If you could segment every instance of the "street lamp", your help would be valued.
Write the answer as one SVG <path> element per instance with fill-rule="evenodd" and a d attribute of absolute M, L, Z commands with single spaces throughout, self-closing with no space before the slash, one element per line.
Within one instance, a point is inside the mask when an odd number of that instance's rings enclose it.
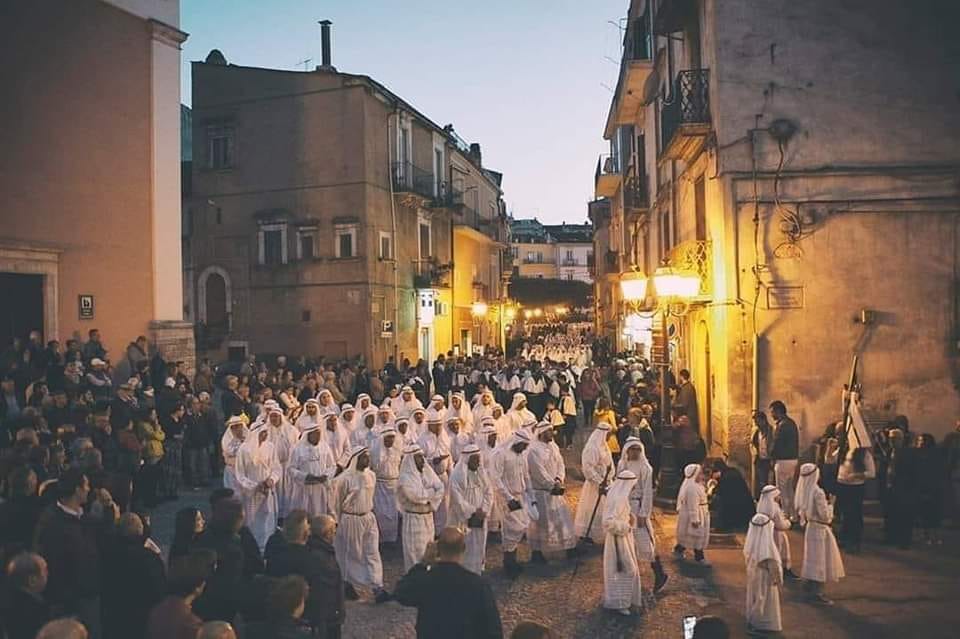
<path fill-rule="evenodd" d="M 543 313 L 542 309 L 538 308 L 537 308 L 533 310 L 533 315 L 538 318 L 542 316 L 544 314 Z"/>
<path fill-rule="evenodd" d="M 484 349 L 483 336 L 483 323 L 488 311 L 488 305 L 480 300 L 472 304 L 471 309 L 471 313 L 475 319 L 478 325 L 478 339 L 482 353 Z"/>
<path fill-rule="evenodd" d="M 648 280 L 646 276 L 636 271 L 622 274 L 620 283 L 621 287 L 621 292 L 624 300 L 631 304 L 638 305 L 645 300 L 648 286 Z"/>
<path fill-rule="evenodd" d="M 696 273 L 680 270 L 666 266 L 658 267 L 652 277 L 655 291 L 658 297 L 687 302 L 698 295 L 700 288 L 700 278 Z"/>

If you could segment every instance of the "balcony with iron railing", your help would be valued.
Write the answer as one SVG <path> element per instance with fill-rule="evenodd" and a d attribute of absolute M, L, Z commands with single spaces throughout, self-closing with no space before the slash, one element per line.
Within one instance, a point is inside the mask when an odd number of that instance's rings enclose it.
<path fill-rule="evenodd" d="M 606 154 L 599 157 L 596 169 L 595 178 L 595 198 L 608 197 L 615 195 L 622 179 L 618 158 L 614 155 Z"/>
<path fill-rule="evenodd" d="M 709 70 L 705 69 L 680 71 L 675 79 L 671 96 L 664 104 L 661 115 L 662 159 L 675 159 L 689 161 L 700 152 L 711 129 L 711 120 L 709 94 Z"/>
<path fill-rule="evenodd" d="M 700 289 L 697 301 L 707 301 L 711 299 L 713 294 L 713 267 L 712 244 L 709 240 L 688 240 L 677 244 L 668 251 L 665 261 L 666 265 L 682 271 L 696 273 L 700 279 Z"/>
<path fill-rule="evenodd" d="M 422 169 L 409 162 L 393 162 L 391 170 L 394 193 L 411 193 L 427 198 L 434 199 L 440 187 L 432 171 Z"/>
<path fill-rule="evenodd" d="M 648 209 L 649 207 L 648 183 L 645 175 L 629 175 L 624 182 L 623 190 L 624 208 L 627 213 L 631 215 L 636 215 Z"/>
<path fill-rule="evenodd" d="M 413 260 L 413 272 L 414 288 L 420 289 L 439 288 L 449 288 L 449 283 L 447 277 L 450 271 L 450 264 L 440 264 L 436 257 Z"/>

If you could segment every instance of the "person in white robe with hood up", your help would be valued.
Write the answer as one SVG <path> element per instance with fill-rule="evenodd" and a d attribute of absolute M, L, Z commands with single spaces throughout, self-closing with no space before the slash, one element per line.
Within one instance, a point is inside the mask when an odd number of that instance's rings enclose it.
<path fill-rule="evenodd" d="M 839 581 L 845 574 L 842 557 L 831 527 L 833 516 L 833 508 L 819 484 L 819 470 L 816 465 L 808 463 L 801 466 L 799 480 L 796 488 L 794 505 L 797 510 L 801 523 L 805 524 L 804 551 L 801 573 L 808 596 L 813 602 L 828 605 L 833 603 L 823 594 L 825 583 Z"/>
<path fill-rule="evenodd" d="M 464 432 L 464 427 L 461 419 L 455 415 L 448 414 L 445 423 L 444 431 L 448 441 L 452 458 L 454 465 L 460 458 L 462 449 L 467 445 L 472 443 L 472 438 Z"/>
<path fill-rule="evenodd" d="M 601 543 L 605 537 L 601 519 L 606 490 L 616 473 L 611 453 L 607 441 L 611 426 L 605 422 L 600 422 L 595 427 L 584 446 L 581 455 L 581 468 L 584 475 L 584 482 L 577 507 L 575 518 L 575 530 L 577 537 L 587 543 Z M 592 516 L 595 511 L 597 516 Z"/>
<path fill-rule="evenodd" d="M 345 403 L 341 405 L 340 420 L 340 425 L 346 430 L 348 434 L 353 432 L 359 427 L 361 419 L 360 413 L 349 403 Z"/>
<path fill-rule="evenodd" d="M 498 403 L 493 405 L 491 412 L 491 416 L 500 442 L 506 442 L 514 432 L 511 420 L 505 413 L 501 404 Z"/>
<path fill-rule="evenodd" d="M 528 532 L 528 539 L 532 551 L 531 562 L 545 564 L 547 560 L 543 553 L 559 550 L 565 550 L 569 559 L 577 555 L 577 538 L 574 530 L 572 514 L 564 496 L 565 465 L 561 452 L 553 440 L 554 434 L 553 427 L 547 422 L 541 422 L 534 430 L 534 438 L 526 454 L 530 479 L 540 517 L 531 523 Z"/>
<path fill-rule="evenodd" d="M 493 488 L 493 502 L 487 518 L 487 527 L 489 532 L 499 533 L 501 530 L 505 506 L 501 494 L 496 488 L 496 479 L 493 474 L 493 461 L 494 453 L 502 442 L 499 439 L 493 418 L 488 416 L 484 419 L 477 437 L 477 444 L 480 450 L 481 460 L 481 467 L 487 475 Z"/>
<path fill-rule="evenodd" d="M 411 427 L 412 423 L 410 419 L 403 417 L 396 419 L 394 424 L 395 426 L 397 437 L 397 446 L 398 450 L 403 450 L 408 444 L 415 443 L 418 438 L 413 435 L 413 431 Z"/>
<path fill-rule="evenodd" d="M 675 555 L 682 560 L 687 548 L 693 548 L 695 560 L 703 565 L 707 565 L 704 552 L 708 545 L 710 533 L 710 513 L 706 490 L 702 482 L 702 467 L 698 464 L 688 464 L 684 469 L 684 480 L 679 490 L 676 505 L 678 516 L 677 521 Z"/>
<path fill-rule="evenodd" d="M 442 422 L 446 413 L 446 408 L 445 401 L 442 395 L 436 394 L 431 397 L 430 405 L 426 409 L 426 413 L 425 418 L 428 423 L 431 420 L 439 420 Z"/>
<path fill-rule="evenodd" d="M 464 534 L 466 550 L 463 562 L 464 568 L 479 575 L 483 573 L 485 558 L 489 515 L 493 507 L 494 493 L 489 477 L 482 465 L 482 458 L 479 447 L 475 444 L 469 444 L 462 449 L 460 457 L 451 475 L 449 483 L 449 499 L 448 526 L 456 527 Z"/>
<path fill-rule="evenodd" d="M 431 419 L 428 412 L 427 431 L 421 435 L 417 443 L 422 450 L 427 463 L 429 464 L 443 484 L 445 493 L 453 463 L 450 443 L 445 430 L 440 421 L 440 417 Z M 445 497 L 443 502 L 434 512 L 434 522 L 436 530 L 442 530 L 446 524 L 447 501 Z"/>
<path fill-rule="evenodd" d="M 321 424 L 322 418 L 319 402 L 313 398 L 305 400 L 303 411 L 297 418 L 294 424 L 297 430 L 301 434 L 307 430 L 316 427 Z"/>
<path fill-rule="evenodd" d="M 394 429 L 395 415 L 393 409 L 389 406 L 383 403 L 377 411 L 377 415 L 373 432 L 373 436 L 369 444 L 372 447 L 381 432 L 387 429 Z"/>
<path fill-rule="evenodd" d="M 454 392 L 451 396 L 451 400 L 450 407 L 447 409 L 444 421 L 447 424 L 451 418 L 456 417 L 460 419 L 460 432 L 469 437 L 473 431 L 473 415 L 463 393 L 461 392 Z"/>
<path fill-rule="evenodd" d="M 653 485 L 653 470 L 645 454 L 644 446 L 640 438 L 628 437 L 625 441 L 617 468 L 617 473 L 627 469 L 638 476 L 630 495 L 631 510 L 635 518 L 634 535 L 636 552 L 638 561 L 649 563 L 654 573 L 653 593 L 658 593 L 666 584 L 668 579 L 657 551 L 657 539 L 652 520 L 654 496 Z"/>
<path fill-rule="evenodd" d="M 377 479 L 374 501 L 374 511 L 380 533 L 380 541 L 386 543 L 396 543 L 399 527 L 399 515 L 397 507 L 397 490 L 401 461 L 401 449 L 397 444 L 397 431 L 389 427 L 382 430 L 371 450 L 371 467 Z"/>
<path fill-rule="evenodd" d="M 780 591 L 783 581 L 781 558 L 774 538 L 775 528 L 773 520 L 761 513 L 756 513 L 750 521 L 743 549 L 747 573 L 745 615 L 748 633 L 752 635 L 770 632 L 780 632 L 782 628 L 780 597 Z"/>
<path fill-rule="evenodd" d="M 363 415 L 366 410 L 372 407 L 372 399 L 369 394 L 362 393 L 357 396 L 355 405 L 355 409 L 358 415 Z"/>
<path fill-rule="evenodd" d="M 526 426 L 536 425 L 537 419 L 533 413 L 527 407 L 527 399 L 525 394 L 521 393 L 515 393 L 512 398 L 512 404 L 506 415 L 510 422 L 511 434 Z"/>
<path fill-rule="evenodd" d="M 399 398 L 391 402 L 391 407 L 396 418 L 404 417 L 408 418 L 411 417 L 414 410 L 423 408 L 422 404 L 416 396 L 412 387 L 408 386 L 402 386 Z"/>
<path fill-rule="evenodd" d="M 330 487 L 336 471 L 336 458 L 322 438 L 323 430 L 320 425 L 315 425 L 302 433 L 300 441 L 293 451 L 288 465 L 287 476 L 291 484 L 291 493 L 292 509 L 302 509 L 312 516 L 330 513 Z"/>
<path fill-rule="evenodd" d="M 409 420 L 408 438 L 413 442 L 419 439 L 420 435 L 426 431 L 426 409 L 420 408 L 413 411 Z"/>
<path fill-rule="evenodd" d="M 353 432 L 349 434 L 349 448 L 370 447 L 375 440 L 377 413 L 378 412 L 376 408 L 372 407 L 363 412 L 361 423 Z"/>
<path fill-rule="evenodd" d="M 479 429 L 484 418 L 492 415 L 494 405 L 495 405 L 493 392 L 489 390 L 485 390 L 480 396 L 472 411 L 474 428 Z"/>
<path fill-rule="evenodd" d="M 373 589 L 377 603 L 386 602 L 390 596 L 383 588 L 383 572 L 379 546 L 379 532 L 373 509 L 376 481 L 376 476 L 369 467 L 370 459 L 368 448 L 360 447 L 352 449 L 346 461 L 345 470 L 334 479 L 332 487 L 333 513 L 338 522 L 334 544 L 336 555 L 344 580 L 350 587 L 346 589 L 348 598 L 357 598 L 356 587 Z"/>
<path fill-rule="evenodd" d="M 332 394 L 328 389 L 321 389 L 318 394 L 317 397 L 321 412 L 334 412 L 339 415 L 340 411 Z"/>
<path fill-rule="evenodd" d="M 283 470 L 276 492 L 277 496 L 279 517 L 283 518 L 292 509 L 291 502 L 291 489 L 292 483 L 287 480 L 287 469 L 292 451 L 299 441 L 299 432 L 289 421 L 280 408 L 274 408 L 269 411 L 266 422 L 266 429 L 268 433 L 268 440 L 275 446 L 277 457 Z"/>
<path fill-rule="evenodd" d="M 224 487 L 239 492 L 239 485 L 236 479 L 235 469 L 237 456 L 241 447 L 248 436 L 249 432 L 243 419 L 239 416 L 231 416 L 226 423 L 227 427 L 221 439 L 221 449 L 224 462 L 223 481 Z"/>
<path fill-rule="evenodd" d="M 341 424 L 336 414 L 331 411 L 322 416 L 321 426 L 322 430 L 321 438 L 331 451 L 337 464 L 340 465 L 344 457 L 349 453 L 350 447 L 350 436 L 345 428 Z"/>
<path fill-rule="evenodd" d="M 509 578 L 514 579 L 523 571 L 516 558 L 517 548 L 530 525 L 531 520 L 539 516 L 531 484 L 526 456 L 531 439 L 529 431 L 521 430 L 511 435 L 509 439 L 496 449 L 491 458 L 491 475 L 494 479 L 494 488 L 505 507 L 503 518 L 501 541 L 504 570 Z"/>
<path fill-rule="evenodd" d="M 787 533 L 792 527 L 790 520 L 783 511 L 780 501 L 780 491 L 776 486 L 768 485 L 761 490 L 756 512 L 766 515 L 772 521 L 774 529 L 774 539 L 777 545 L 785 578 L 798 578 L 791 569 L 791 552 L 789 540 Z"/>
<path fill-rule="evenodd" d="M 638 561 L 636 552 L 634 529 L 637 522 L 630 505 L 630 494 L 637 480 L 637 476 L 631 471 L 626 469 L 619 472 L 606 497 L 602 513 L 602 526 L 605 531 L 603 562 L 604 592 L 603 597 L 603 607 L 623 615 L 631 615 L 633 608 L 642 606 L 642 592 Z"/>
<path fill-rule="evenodd" d="M 245 525 L 249 528 L 261 550 L 265 548 L 267 540 L 277 530 L 278 506 L 277 487 L 281 481 L 283 470 L 277 456 L 275 445 L 268 440 L 268 426 L 262 425 L 251 432 L 239 450 L 236 461 L 236 479 L 240 489 L 239 494 L 243 505 Z"/>
<path fill-rule="evenodd" d="M 424 453 L 419 445 L 413 444 L 404 448 L 400 469 L 397 492 L 397 506 L 402 512 L 402 533 L 404 572 L 423 559 L 424 552 L 435 536 L 434 513 L 440 506 L 444 499 L 445 490 L 442 482 L 427 462 Z"/>

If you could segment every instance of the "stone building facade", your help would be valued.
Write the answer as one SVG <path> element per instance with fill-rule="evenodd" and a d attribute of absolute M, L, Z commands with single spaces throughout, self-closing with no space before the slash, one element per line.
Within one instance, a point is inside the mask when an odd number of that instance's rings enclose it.
<path fill-rule="evenodd" d="M 604 131 L 612 153 L 597 164 L 595 213 L 602 219 L 595 242 L 609 252 L 609 281 L 632 269 L 649 275 L 661 264 L 696 272 L 701 278 L 700 294 L 682 313 L 668 317 L 673 369 L 689 368 L 698 391 L 702 436 L 719 452 L 745 463 L 751 411 L 783 399 L 801 426 L 804 445 L 840 416 L 840 392 L 857 354 L 867 414 L 878 423 L 903 413 L 915 429 L 941 437 L 952 428 L 960 407 L 960 291 L 958 242 L 960 237 L 960 112 L 956 100 L 960 71 L 957 40 L 950 31 L 957 12 L 949 3 L 857 3 L 726 0 L 633 0 L 628 12 L 620 76 Z M 617 286 L 607 286 L 599 295 L 605 314 L 598 327 L 621 344 L 630 309 L 624 306 Z"/>

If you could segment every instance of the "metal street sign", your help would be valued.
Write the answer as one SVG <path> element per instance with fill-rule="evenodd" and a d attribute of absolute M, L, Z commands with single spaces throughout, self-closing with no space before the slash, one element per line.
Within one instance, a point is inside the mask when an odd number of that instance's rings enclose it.
<path fill-rule="evenodd" d="M 393 335 L 393 320 L 383 320 L 381 324 L 381 338 L 391 338 Z"/>
<path fill-rule="evenodd" d="M 79 319 L 83 320 L 94 319 L 94 295 L 82 294 L 78 296 L 78 309 Z"/>

